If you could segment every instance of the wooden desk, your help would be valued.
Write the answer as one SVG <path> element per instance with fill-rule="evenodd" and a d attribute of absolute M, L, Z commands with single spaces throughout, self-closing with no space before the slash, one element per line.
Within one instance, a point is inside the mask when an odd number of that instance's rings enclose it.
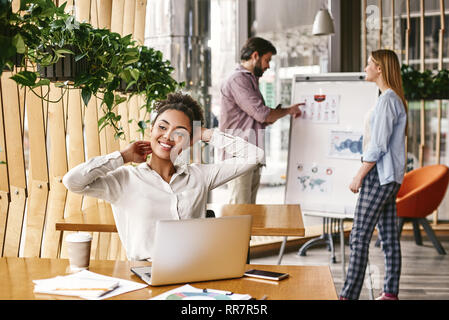
<path fill-rule="evenodd" d="M 208 204 L 208 209 L 214 210 L 217 217 L 223 216 L 244 215 L 249 214 L 253 216 L 252 228 L 251 235 L 256 236 L 304 236 L 305 232 L 301 211 L 299 205 L 270 205 L 238 204 L 234 205 L 226 204 Z M 109 204 L 99 204 L 95 206 L 88 208 L 82 212 L 74 214 L 60 221 L 56 222 L 56 230 L 61 231 L 77 231 L 100 232 L 117 232 L 113 215 L 111 208 Z"/>
<path fill-rule="evenodd" d="M 81 212 L 72 213 L 70 216 L 62 220 L 56 222 L 55 226 L 57 231 L 75 231 L 98 232 L 117 232 L 115 222 L 110 204 L 106 203 L 101 203 L 87 208 Z"/>
<path fill-rule="evenodd" d="M 216 217 L 242 215 L 252 215 L 252 225 L 251 236 L 283 236 L 285 237 L 281 245 L 279 253 L 278 264 L 280 264 L 284 253 L 287 239 L 288 236 L 304 236 L 305 232 L 300 205 L 266 204 L 208 204 L 206 208 L 214 211 Z M 86 209 L 82 212 L 72 214 L 68 217 L 60 221 L 56 221 L 56 230 L 61 231 L 59 242 L 59 248 L 62 248 L 63 235 L 64 231 L 108 232 L 117 232 L 117 231 L 111 207 L 108 203 L 101 203 Z"/>
<path fill-rule="evenodd" d="M 279 282 L 262 280 L 245 277 L 236 279 L 191 283 L 192 286 L 199 288 L 206 288 L 230 291 L 237 293 L 248 294 L 258 299 L 267 294 L 269 300 L 334 300 L 338 298 L 330 270 L 328 266 L 286 266 L 264 265 L 247 265 L 247 269 L 254 268 L 290 273 L 290 277 Z M 33 293 L 34 285 L 31 280 L 44 279 L 61 275 L 65 275 L 69 267 L 68 259 L 15 258 L 0 258 L 0 300 L 75 299 L 71 297 Z M 130 266 L 149 265 L 149 262 L 98 260 L 92 260 L 89 271 L 105 275 L 138 282 L 143 282 L 130 271 Z M 150 298 L 182 285 L 183 284 L 158 287 L 148 287 L 135 291 L 113 297 L 110 299 L 127 300 L 137 300 Z"/>
<path fill-rule="evenodd" d="M 206 208 L 214 211 L 217 217 L 225 216 L 248 215 L 248 214 L 253 216 L 251 236 L 304 236 L 305 234 L 304 224 L 302 218 L 301 210 L 299 205 L 269 204 L 217 204 L 208 204 Z"/>

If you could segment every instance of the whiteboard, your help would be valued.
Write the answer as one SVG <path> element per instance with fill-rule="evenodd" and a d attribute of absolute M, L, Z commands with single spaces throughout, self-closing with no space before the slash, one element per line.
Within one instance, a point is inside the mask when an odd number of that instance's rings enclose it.
<path fill-rule="evenodd" d="M 353 193 L 349 189 L 349 185 L 361 165 L 362 142 L 361 137 L 363 135 L 365 115 L 376 103 L 379 91 L 375 83 L 364 81 L 364 73 L 329 73 L 316 75 L 297 75 L 293 77 L 292 92 L 292 104 L 307 101 L 306 107 L 302 107 L 303 114 L 300 118 L 292 119 L 290 125 L 289 144 L 285 199 L 286 204 L 300 204 L 302 211 L 328 211 L 352 216 L 358 195 Z"/>

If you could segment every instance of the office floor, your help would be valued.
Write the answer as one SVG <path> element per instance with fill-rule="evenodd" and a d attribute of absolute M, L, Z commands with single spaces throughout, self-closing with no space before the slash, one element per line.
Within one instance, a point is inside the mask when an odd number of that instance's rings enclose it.
<path fill-rule="evenodd" d="M 400 281 L 400 291 L 399 298 L 403 300 L 449 300 L 449 239 L 443 239 L 441 242 L 448 255 L 439 255 L 427 238 L 423 238 L 423 246 L 417 246 L 412 238 L 401 239 L 402 261 L 402 271 Z M 330 265 L 337 293 L 341 290 L 343 283 L 339 242 L 336 246 L 337 263 L 330 262 L 330 253 L 324 245 L 316 246 L 309 249 L 306 256 L 301 256 L 297 255 L 297 250 L 285 254 L 282 260 L 282 264 L 289 265 Z M 384 273 L 384 261 L 382 249 L 374 247 L 375 238 L 371 241 L 370 253 L 371 271 L 375 298 L 379 295 L 382 289 Z M 269 256 L 251 259 L 251 263 L 256 264 L 276 264 L 278 258 L 277 254 Z M 368 280 L 365 279 L 365 283 L 361 293 L 360 299 L 365 300 L 369 299 L 369 292 L 367 288 Z M 346 260 L 346 269 L 349 258 L 349 248 L 346 242 L 345 252 Z"/>
<path fill-rule="evenodd" d="M 426 237 L 423 238 L 424 246 L 417 246 L 412 237 L 403 237 L 401 241 L 402 259 L 402 270 L 400 282 L 400 291 L 399 298 L 405 300 L 425 300 L 430 299 L 449 300 L 449 239 L 439 238 L 448 255 L 439 255 Z M 325 246 L 316 246 L 309 249 L 306 256 L 297 256 L 298 247 L 295 251 L 285 253 L 281 264 L 296 265 L 330 265 L 337 293 L 342 289 L 343 281 L 339 242 L 336 246 L 337 263 L 331 263 L 330 258 L 330 253 Z M 372 278 L 375 298 L 382 291 L 384 272 L 384 259 L 382 249 L 374 247 L 375 237 L 373 237 L 370 250 L 370 257 Z M 285 186 L 261 186 L 258 193 L 256 203 L 283 203 Z M 225 185 L 214 190 L 213 202 L 228 202 L 229 192 Z M 279 256 L 275 253 L 271 255 L 252 259 L 250 263 L 259 264 L 276 264 Z M 359 298 L 365 300 L 369 299 L 369 292 L 365 283 Z M 346 260 L 346 269 L 349 258 L 349 247 L 346 242 L 345 252 Z"/>

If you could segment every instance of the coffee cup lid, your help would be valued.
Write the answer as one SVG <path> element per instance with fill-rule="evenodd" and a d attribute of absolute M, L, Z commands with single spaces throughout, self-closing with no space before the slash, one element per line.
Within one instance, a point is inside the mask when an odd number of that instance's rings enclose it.
<path fill-rule="evenodd" d="M 73 242 L 85 242 L 90 241 L 92 240 L 92 236 L 89 233 L 85 232 L 77 232 L 67 235 L 66 240 L 66 241 Z"/>

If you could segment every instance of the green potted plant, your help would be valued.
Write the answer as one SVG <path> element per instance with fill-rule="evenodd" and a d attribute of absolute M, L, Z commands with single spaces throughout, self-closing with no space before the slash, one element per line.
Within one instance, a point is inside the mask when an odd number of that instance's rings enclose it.
<path fill-rule="evenodd" d="M 117 114 L 117 106 L 133 95 L 142 95 L 146 103 L 140 107 L 151 113 L 154 100 L 165 98 L 168 93 L 183 85 L 176 82 L 171 76 L 173 69 L 168 61 L 164 61 L 161 52 L 144 46 L 137 46 L 129 34 L 123 37 L 106 29 L 97 29 L 87 23 L 78 23 L 74 17 L 64 12 L 65 4 L 57 8 L 51 0 L 22 0 L 19 12 L 12 13 L 10 0 L 0 0 L 9 11 L 7 15 L 2 15 L 4 24 L 15 30 L 16 46 L 11 52 L 20 51 L 35 70 L 22 70 L 11 77 L 18 83 L 33 90 L 37 87 L 47 85 L 56 80 L 58 86 L 68 89 L 74 88 L 81 89 L 82 100 L 86 106 L 93 95 L 101 99 L 104 115 L 98 122 L 100 130 L 108 125 L 113 127 L 117 138 L 123 137 L 123 130 L 120 125 L 121 116 Z M 139 128 L 143 133 L 147 126 L 147 121 L 139 121 Z M 11 62 L 10 54 L 2 60 Z M 48 96 L 41 96 L 43 100 Z"/>
<path fill-rule="evenodd" d="M 139 60 L 135 62 L 121 72 L 120 75 L 121 79 L 130 86 L 136 86 L 135 91 L 131 92 L 130 97 L 136 94 L 144 96 L 146 102 L 139 108 L 145 109 L 146 115 L 150 114 L 152 110 L 154 101 L 165 98 L 167 94 L 185 86 L 184 82 L 178 83 L 170 76 L 174 69 L 168 60 L 164 60 L 161 52 L 157 50 L 143 46 L 139 46 Z M 138 122 L 139 131 L 143 134 L 147 127 L 150 120 L 142 120 Z M 147 119 L 150 117 L 143 117 Z"/>
<path fill-rule="evenodd" d="M 42 33 L 56 17 L 64 15 L 65 3 L 58 8 L 51 0 L 21 0 L 19 10 L 13 13 L 11 0 L 0 0 L 0 44 L 2 48 L 0 52 L 0 66 L 2 71 L 5 65 L 11 70 L 15 62 L 24 62 L 25 58 L 28 59 L 33 56 L 33 52 L 37 52 L 37 50 L 41 44 L 43 38 Z M 15 58 L 16 53 L 24 56 Z"/>
<path fill-rule="evenodd" d="M 435 96 L 439 99 L 449 99 L 449 70 L 440 70 L 433 78 L 433 88 Z"/>
<path fill-rule="evenodd" d="M 0 51 L 0 75 L 5 70 L 13 70 L 14 65 L 22 65 L 23 55 L 25 51 L 25 43 L 16 26 L 10 22 L 16 20 L 12 10 L 11 2 L 7 0 L 0 0 L 0 48 L 3 48 Z"/>
<path fill-rule="evenodd" d="M 437 72 L 433 72 L 429 70 L 422 72 L 416 70 L 412 67 L 404 64 L 401 68 L 401 72 L 405 96 L 407 100 L 416 100 L 449 99 L 449 70 L 441 70 Z"/>

